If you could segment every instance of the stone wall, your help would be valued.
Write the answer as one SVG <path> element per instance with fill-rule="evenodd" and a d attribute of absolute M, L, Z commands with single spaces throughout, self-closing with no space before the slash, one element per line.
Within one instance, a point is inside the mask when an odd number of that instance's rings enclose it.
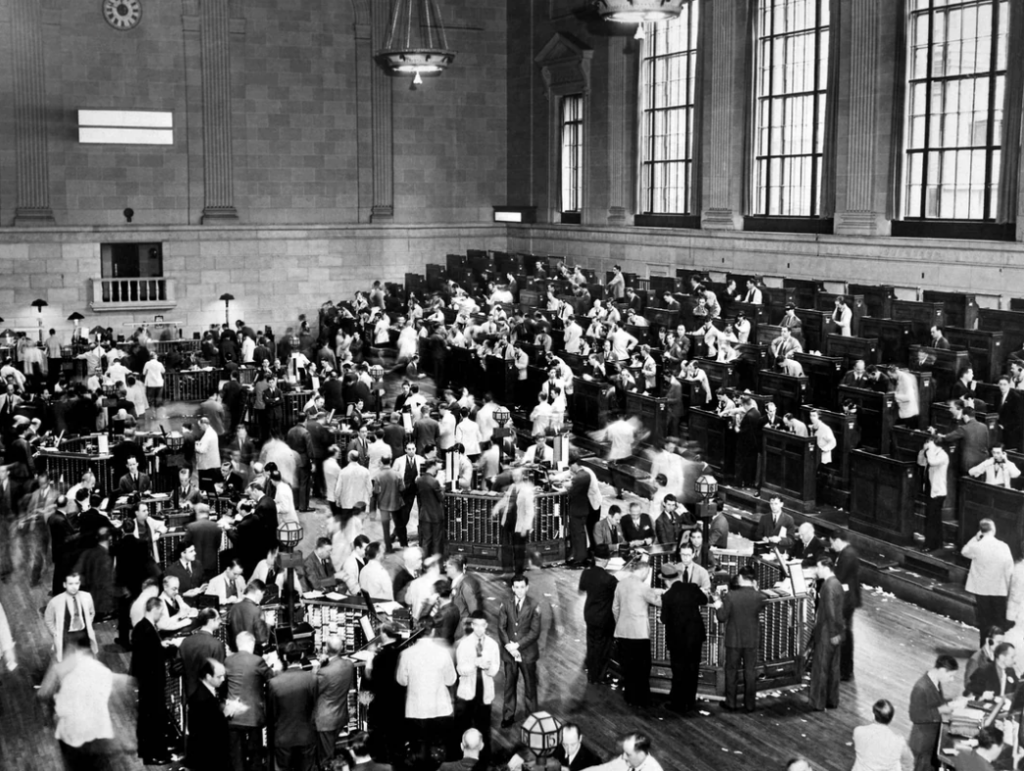
<path fill-rule="evenodd" d="M 505 249 L 504 226 L 355 226 L 274 228 L 226 227 L 51 229 L 0 229 L 0 306 L 6 327 L 35 329 L 40 314 L 29 304 L 38 297 L 49 302 L 41 317 L 46 328 L 71 329 L 65 318 L 75 310 L 84 314 L 89 327 L 99 324 L 127 333 L 123 325 L 153 320 L 153 313 L 95 313 L 89 308 L 90 280 L 100 276 L 100 243 L 161 241 L 164 245 L 164 275 L 177 281 L 177 308 L 158 311 L 167 320 L 182 321 L 188 334 L 224 320 L 224 303 L 217 298 L 227 291 L 236 297 L 229 307 L 232 321 L 240 318 L 257 325 L 270 324 L 276 332 L 296 323 L 301 312 L 313 318 L 323 301 L 351 298 L 353 291 L 368 289 L 374 280 L 403 282 L 406 271 L 422 273 L 427 262 L 444 263 L 446 253 L 465 252 L 468 248 Z"/>

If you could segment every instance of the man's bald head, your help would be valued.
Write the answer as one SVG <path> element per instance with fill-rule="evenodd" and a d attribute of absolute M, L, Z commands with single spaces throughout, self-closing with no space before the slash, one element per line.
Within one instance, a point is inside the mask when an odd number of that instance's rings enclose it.
<path fill-rule="evenodd" d="M 332 635 L 327 642 L 327 648 L 330 655 L 334 656 L 341 655 L 344 651 L 344 644 L 341 638 L 336 635 Z"/>
<path fill-rule="evenodd" d="M 483 748 L 483 738 L 481 732 L 473 727 L 464 732 L 462 736 L 461 745 L 464 755 L 474 757 L 478 757 Z"/>
<path fill-rule="evenodd" d="M 246 631 L 241 631 L 236 637 L 235 645 L 238 650 L 250 653 L 254 653 L 256 641 L 253 633 Z"/>

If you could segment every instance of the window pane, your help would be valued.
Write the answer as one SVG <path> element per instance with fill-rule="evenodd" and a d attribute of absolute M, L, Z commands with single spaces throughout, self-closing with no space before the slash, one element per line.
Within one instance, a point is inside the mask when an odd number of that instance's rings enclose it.
<path fill-rule="evenodd" d="M 687 0 L 678 19 L 648 25 L 643 43 L 641 88 L 644 101 L 639 155 L 641 166 L 641 210 L 645 213 L 691 214 L 690 189 L 690 168 L 694 138 L 693 117 L 698 19 L 698 0 Z M 758 78 L 770 77 L 768 72 L 759 72 Z"/>
<path fill-rule="evenodd" d="M 560 212 L 579 212 L 581 204 L 583 137 L 583 126 L 582 115 L 583 97 L 579 95 L 572 95 L 561 98 L 561 132 L 560 177 L 561 185 Z"/>
<path fill-rule="evenodd" d="M 820 186 L 829 44 L 828 0 L 759 0 L 757 56 L 757 105 L 752 214 L 774 216 L 817 216 L 820 206 Z"/>
<path fill-rule="evenodd" d="M 904 165 L 904 214 L 909 217 L 929 217 L 978 220 L 993 219 L 998 192 L 1000 147 L 1002 139 L 1002 103 L 1005 77 L 1008 6 L 1005 0 L 914 0 L 910 5 L 908 52 L 910 59 L 905 135 L 907 161 Z"/>

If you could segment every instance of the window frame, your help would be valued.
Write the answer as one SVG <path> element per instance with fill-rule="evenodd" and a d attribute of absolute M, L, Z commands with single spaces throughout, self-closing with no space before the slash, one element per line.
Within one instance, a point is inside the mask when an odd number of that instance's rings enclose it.
<path fill-rule="evenodd" d="M 700 124 L 700 101 L 702 97 L 700 60 L 701 52 L 700 27 L 703 9 L 700 0 L 685 0 L 681 13 L 688 19 L 685 48 L 659 54 L 654 52 L 660 25 L 669 25 L 672 21 L 646 25 L 640 56 L 637 174 L 637 218 L 645 224 L 652 224 L 660 220 L 673 223 L 680 221 L 688 225 L 691 218 L 700 216 L 699 176 Z M 656 95 L 660 82 L 654 76 L 657 60 L 668 61 L 673 59 L 685 59 L 685 95 L 683 104 L 655 106 Z M 685 114 L 683 142 L 678 143 L 686 149 L 681 157 L 655 158 L 658 140 L 655 130 L 657 113 L 668 115 L 675 110 Z M 666 199 L 667 186 L 656 187 L 657 167 L 669 168 L 674 164 L 682 164 L 684 183 L 678 187 L 684 202 L 683 211 L 673 211 L 666 206 L 659 208 L 655 204 L 658 199 Z"/>
<path fill-rule="evenodd" d="M 558 97 L 559 116 L 559 205 L 558 210 L 561 215 L 578 215 L 582 212 L 585 134 L 584 115 L 584 93 L 562 95 Z M 571 164 L 572 170 L 571 196 L 575 198 L 575 207 L 566 208 L 566 170 Z M 575 103 L 575 117 L 566 120 L 567 103 Z M 566 133 L 575 133 L 573 138 L 567 146 Z"/>
<path fill-rule="evenodd" d="M 928 0 L 928 7 L 923 9 L 908 8 L 906 21 L 907 37 L 905 46 L 906 66 L 904 85 L 906 89 L 903 120 L 903 140 L 899 194 L 899 221 L 911 223 L 942 223 L 995 224 L 1001 194 L 999 173 L 993 177 L 994 153 L 999 152 L 1001 163 L 1005 163 L 1004 133 L 1007 117 L 1004 113 L 1001 119 L 1002 131 L 996 133 L 994 117 L 997 111 L 1003 112 L 1003 104 L 997 104 L 997 83 L 1002 77 L 1004 92 L 1010 82 L 1010 48 L 1011 44 L 1010 13 L 1005 20 L 1001 19 L 1001 0 L 948 0 L 944 5 L 935 5 L 933 0 Z M 992 8 L 992 29 L 988 70 L 966 74 L 933 76 L 935 17 L 937 12 L 946 12 L 952 7 L 961 9 L 973 6 L 979 9 L 987 4 Z M 965 152 L 985 152 L 983 208 L 982 217 L 947 217 L 927 215 L 928 203 L 929 155 L 936 154 L 940 164 L 945 153 Z M 933 85 L 972 80 L 988 82 L 985 145 L 931 145 Z M 926 53 L 926 75 L 922 78 L 913 78 L 914 19 L 924 15 L 928 16 L 928 39 Z M 910 148 L 914 116 L 911 111 L 914 88 L 917 84 L 924 86 L 924 142 L 920 148 Z M 922 157 L 920 184 L 920 203 L 917 214 L 909 214 L 912 159 L 916 155 Z M 1004 69 L 998 69 L 999 48 L 998 37 L 1001 23 L 1005 25 L 1007 55 Z M 942 121 L 948 112 L 936 113 L 936 119 Z M 941 199 L 942 188 L 940 184 L 938 194 Z"/>
<path fill-rule="evenodd" d="M 756 16 L 754 27 L 753 126 L 750 184 L 750 219 L 818 219 L 822 217 L 826 167 L 826 153 L 831 151 L 826 140 L 828 132 L 829 67 L 836 38 L 829 0 L 809 0 L 815 4 L 815 25 L 795 33 L 791 31 L 774 32 L 774 14 L 785 10 L 776 8 L 774 0 L 758 0 L 754 9 Z M 775 49 L 772 41 L 809 33 L 814 34 L 813 81 L 811 90 L 775 95 L 773 74 Z M 775 103 L 785 106 L 786 100 L 810 96 L 812 101 L 810 153 L 777 153 L 772 151 L 770 114 Z M 793 213 L 786 211 L 785 199 L 780 197 L 779 213 L 771 213 L 772 181 L 771 169 L 773 161 L 809 157 L 811 164 L 811 178 L 810 211 L 805 213 Z M 766 47 L 770 56 L 766 79 L 769 91 L 762 95 L 762 52 Z M 762 28 L 764 2 L 772 3 L 768 12 L 770 33 L 764 34 Z M 764 195 L 759 194 L 758 177 L 762 163 L 765 168 Z M 761 153 L 761 133 L 766 129 L 768 133 L 768 153 Z M 822 56 L 822 33 L 827 31 L 829 48 L 826 56 Z M 769 121 L 767 127 L 762 126 L 763 109 L 767 106 Z M 830 10 L 828 26 L 822 26 L 823 10 Z"/>

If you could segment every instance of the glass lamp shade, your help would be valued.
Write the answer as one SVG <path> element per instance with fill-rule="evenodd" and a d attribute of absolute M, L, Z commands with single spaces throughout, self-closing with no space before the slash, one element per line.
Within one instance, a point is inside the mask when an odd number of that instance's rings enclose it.
<path fill-rule="evenodd" d="M 374 380 L 380 380 L 384 375 L 385 371 L 383 367 L 379 365 L 374 365 L 369 369 L 369 373 Z"/>
<path fill-rule="evenodd" d="M 703 474 L 695 481 L 695 491 L 703 500 L 707 500 L 711 498 L 717 493 L 718 487 L 717 481 L 711 474 Z"/>
<path fill-rule="evenodd" d="M 502 428 L 506 425 L 510 418 L 510 412 L 502 407 L 497 409 L 493 410 L 492 414 L 496 423 Z"/>
<path fill-rule="evenodd" d="M 304 535 L 304 531 L 302 527 L 298 522 L 287 521 L 278 526 L 277 531 L 277 537 L 280 544 L 284 547 L 289 548 L 293 548 L 300 543 Z"/>
<path fill-rule="evenodd" d="M 611 21 L 628 24 L 637 23 L 650 23 L 662 21 L 678 17 L 684 0 L 595 0 L 595 4 L 598 14 L 606 21 Z"/>
<path fill-rule="evenodd" d="M 438 75 L 450 65 L 457 53 L 448 47 L 444 24 L 435 0 L 395 0 L 386 37 L 382 48 L 375 52 L 376 61 L 392 72 L 422 75 Z"/>
<path fill-rule="evenodd" d="M 546 711 L 539 711 L 531 714 L 526 718 L 521 728 L 521 741 L 539 758 L 544 758 L 550 756 L 560 744 L 563 722 Z"/>

